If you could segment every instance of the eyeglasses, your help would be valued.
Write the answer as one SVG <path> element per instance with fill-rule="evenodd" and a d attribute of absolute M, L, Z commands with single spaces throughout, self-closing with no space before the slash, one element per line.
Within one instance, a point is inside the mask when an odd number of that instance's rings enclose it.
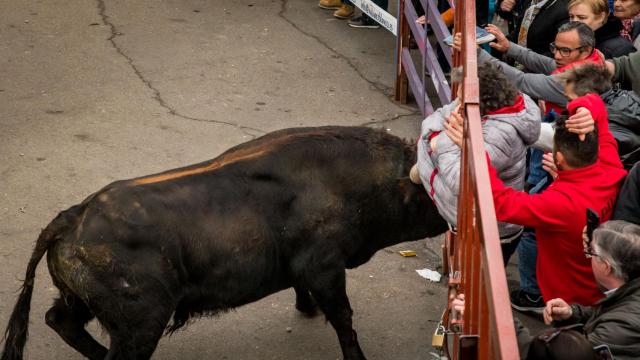
<path fill-rule="evenodd" d="M 579 51 L 583 49 L 585 47 L 581 46 L 576 48 L 561 47 L 557 47 L 555 43 L 556 42 L 554 42 L 550 44 L 549 48 L 551 52 L 551 53 L 560 52 L 561 56 L 566 57 L 570 56 L 572 52 L 577 50 Z"/>
<path fill-rule="evenodd" d="M 538 340 L 545 342 L 545 346 L 549 346 L 549 343 L 554 339 L 561 333 L 567 331 L 574 330 L 584 334 L 584 324 L 575 324 L 548 330 L 538 336 Z"/>

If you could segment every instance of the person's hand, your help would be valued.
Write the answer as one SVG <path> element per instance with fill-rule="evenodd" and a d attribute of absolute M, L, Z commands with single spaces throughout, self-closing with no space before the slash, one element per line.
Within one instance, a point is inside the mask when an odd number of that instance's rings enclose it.
<path fill-rule="evenodd" d="M 585 134 L 592 132 L 595 128 L 595 122 L 590 111 L 586 108 L 580 107 L 575 111 L 577 112 L 566 120 L 565 125 L 568 131 L 578 134 L 581 141 L 584 141 L 585 137 Z"/>
<path fill-rule="evenodd" d="M 424 15 L 420 16 L 415 22 L 418 24 L 423 25 L 426 23 L 426 17 Z"/>
<path fill-rule="evenodd" d="M 558 170 L 555 164 L 552 153 L 545 153 L 543 156 L 542 163 L 543 169 L 549 173 L 555 181 L 558 175 Z"/>
<path fill-rule="evenodd" d="M 571 317 L 572 313 L 571 306 L 562 299 L 560 298 L 556 298 L 547 302 L 545 307 L 543 311 L 544 322 L 548 325 L 554 321 L 565 320 Z"/>
<path fill-rule="evenodd" d="M 489 42 L 489 46 L 501 52 L 505 52 L 509 49 L 510 45 L 510 41 L 506 37 L 502 31 L 496 26 L 490 23 L 485 29 L 496 37 L 496 42 Z"/>
<path fill-rule="evenodd" d="M 429 142 L 430 147 L 432 152 L 436 152 L 437 143 L 438 139 L 441 134 L 437 134 L 439 135 L 434 136 Z"/>
<path fill-rule="evenodd" d="M 615 74 L 615 64 L 611 61 L 609 60 L 604 62 L 606 67 L 607 67 L 608 72 L 609 72 L 611 77 L 613 77 Z"/>
<path fill-rule="evenodd" d="M 454 35 L 452 47 L 454 50 L 461 51 L 462 47 L 462 35 L 461 33 L 457 33 Z"/>
<path fill-rule="evenodd" d="M 456 144 L 460 147 L 462 147 L 463 137 L 464 120 L 458 112 L 460 105 L 458 105 L 447 119 L 444 124 L 445 132 L 450 139 Z"/>
<path fill-rule="evenodd" d="M 501 4 L 500 5 L 500 9 L 505 12 L 510 12 L 512 11 L 515 4 L 515 0 L 503 0 Z"/>
<path fill-rule="evenodd" d="M 460 316 L 464 316 L 465 306 L 465 295 L 461 293 L 455 296 L 455 298 L 452 298 L 451 305 L 451 309 L 457 312 Z"/>

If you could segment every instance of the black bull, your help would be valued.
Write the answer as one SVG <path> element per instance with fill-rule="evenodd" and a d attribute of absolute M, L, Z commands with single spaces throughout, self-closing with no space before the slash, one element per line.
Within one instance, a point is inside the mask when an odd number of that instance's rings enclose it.
<path fill-rule="evenodd" d="M 151 356 L 163 334 L 180 328 L 192 317 L 222 311 L 255 301 L 280 290 L 295 287 L 296 309 L 312 315 L 316 302 L 336 331 L 345 359 L 365 359 L 352 326 L 352 313 L 345 287 L 345 268 L 354 268 L 368 261 L 379 249 L 401 242 L 431 237 L 443 233 L 448 227 L 422 188 L 411 183 L 406 176 L 415 161 L 415 149 L 400 139 L 383 132 L 361 127 L 323 127 L 281 130 L 232 148 L 214 160 L 149 176 L 112 183 L 77 205 L 62 212 L 41 232 L 28 265 L 22 290 L 7 327 L 2 359 L 21 359 L 26 341 L 30 305 L 36 267 L 45 253 L 53 282 L 61 294 L 46 315 L 46 322 L 71 346 L 90 359 L 145 359 Z M 84 328 L 95 316 L 111 337 L 109 350 L 96 342 Z"/>

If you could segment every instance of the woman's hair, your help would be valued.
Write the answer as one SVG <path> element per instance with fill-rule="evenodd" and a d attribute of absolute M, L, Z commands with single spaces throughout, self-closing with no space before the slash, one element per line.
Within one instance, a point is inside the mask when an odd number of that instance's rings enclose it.
<path fill-rule="evenodd" d="M 568 4 L 568 9 L 570 9 L 574 6 L 579 4 L 583 4 L 589 7 L 595 15 L 599 15 L 605 12 L 605 22 L 609 15 L 610 11 L 607 0 L 571 0 Z"/>
<path fill-rule="evenodd" d="M 490 63 L 484 63 L 478 67 L 479 89 L 479 105 L 481 115 L 485 115 L 489 112 L 513 105 L 519 93 L 515 86 L 507 78 L 501 68 Z"/>
<path fill-rule="evenodd" d="M 519 92 L 515 86 L 509 81 L 499 65 L 494 65 L 490 63 L 485 63 L 478 66 L 479 94 L 479 108 L 481 115 L 485 115 L 489 112 L 513 105 Z M 460 86 L 464 76 L 463 67 L 456 67 L 451 70 L 451 82 Z"/>

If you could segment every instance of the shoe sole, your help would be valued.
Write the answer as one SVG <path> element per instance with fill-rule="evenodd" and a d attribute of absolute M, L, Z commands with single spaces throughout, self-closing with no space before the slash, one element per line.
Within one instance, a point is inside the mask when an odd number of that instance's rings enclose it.
<path fill-rule="evenodd" d="M 354 16 L 352 15 L 354 14 L 351 14 L 347 16 L 341 16 L 334 14 L 333 15 L 333 16 L 339 19 L 349 19 Z"/>
<path fill-rule="evenodd" d="M 342 6 L 326 6 L 318 4 L 318 7 L 323 9 L 330 10 L 336 10 L 340 8 Z"/>
<path fill-rule="evenodd" d="M 356 28 L 365 28 L 376 29 L 381 27 L 378 25 L 363 25 L 347 24 L 350 26 Z"/>
<path fill-rule="evenodd" d="M 512 303 L 511 305 L 514 309 L 519 311 L 522 312 L 527 312 L 534 313 L 539 315 L 543 315 L 544 307 L 535 308 L 531 307 L 523 307 L 516 305 Z"/>

